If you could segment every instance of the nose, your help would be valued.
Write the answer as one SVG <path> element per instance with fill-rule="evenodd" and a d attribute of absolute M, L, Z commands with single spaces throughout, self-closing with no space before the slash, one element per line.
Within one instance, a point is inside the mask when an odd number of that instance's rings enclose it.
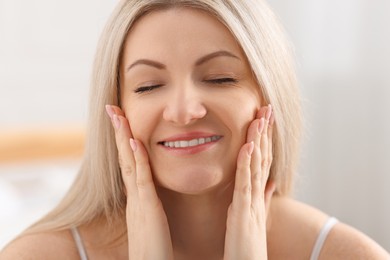
<path fill-rule="evenodd" d="M 183 88 L 177 88 L 172 92 L 163 112 L 163 118 L 167 121 L 179 125 L 188 125 L 194 122 L 199 119 L 203 118 L 207 114 L 207 110 L 203 103 L 203 100 L 201 96 L 193 87 L 190 87 L 187 86 Z"/>

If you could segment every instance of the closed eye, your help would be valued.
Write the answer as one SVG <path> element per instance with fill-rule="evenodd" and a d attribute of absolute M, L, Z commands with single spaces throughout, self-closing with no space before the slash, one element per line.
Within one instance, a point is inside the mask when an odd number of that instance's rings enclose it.
<path fill-rule="evenodd" d="M 231 78 L 216 78 L 218 79 L 214 79 L 206 80 L 206 82 L 214 84 L 220 84 L 233 83 L 237 83 L 238 81 L 237 79 Z"/>
<path fill-rule="evenodd" d="M 162 87 L 164 85 L 159 84 L 161 85 L 159 85 L 143 86 L 138 88 L 134 90 L 135 93 L 139 93 L 140 94 L 145 92 L 149 92 L 155 89 Z"/>

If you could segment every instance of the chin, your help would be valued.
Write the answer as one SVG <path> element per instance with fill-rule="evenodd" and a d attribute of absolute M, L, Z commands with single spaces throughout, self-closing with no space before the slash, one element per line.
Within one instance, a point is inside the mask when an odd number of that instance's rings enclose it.
<path fill-rule="evenodd" d="M 179 171 L 173 171 L 165 173 L 161 171 L 157 174 L 155 174 L 157 185 L 163 188 L 176 192 L 189 195 L 199 195 L 204 194 L 217 188 L 223 181 L 223 173 L 222 169 L 206 170 L 202 168 L 200 169 L 186 169 Z"/>

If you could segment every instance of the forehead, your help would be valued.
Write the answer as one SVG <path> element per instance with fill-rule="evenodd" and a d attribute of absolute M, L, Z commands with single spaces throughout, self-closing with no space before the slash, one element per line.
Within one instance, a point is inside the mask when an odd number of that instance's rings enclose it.
<path fill-rule="evenodd" d="M 175 53 L 175 56 L 184 56 L 189 57 L 203 55 L 207 52 L 224 50 L 233 52 L 237 55 L 244 56 L 241 48 L 234 37 L 226 26 L 219 21 L 216 17 L 204 11 L 192 8 L 181 7 L 162 10 L 153 11 L 142 17 L 133 25 L 127 36 L 125 43 L 123 56 L 124 60 L 143 58 L 150 56 L 157 57 Z"/>

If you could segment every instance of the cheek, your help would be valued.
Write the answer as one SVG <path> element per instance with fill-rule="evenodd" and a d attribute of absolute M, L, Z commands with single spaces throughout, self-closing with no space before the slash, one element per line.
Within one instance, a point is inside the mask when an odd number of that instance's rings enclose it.
<path fill-rule="evenodd" d="M 231 123 L 232 139 L 232 143 L 236 147 L 237 151 L 237 153 L 240 148 L 246 141 L 248 129 L 252 121 L 254 120 L 257 109 L 255 105 L 251 106 L 247 104 L 248 105 L 237 107 L 237 108 L 232 116 L 231 121 L 236 123 L 232 124 Z"/>
<path fill-rule="evenodd" d="M 228 102 L 223 100 L 219 105 L 225 107 L 225 110 L 223 118 L 225 119 L 225 124 L 228 125 L 235 139 L 238 135 L 240 143 L 244 143 L 248 128 L 250 124 L 255 118 L 257 112 L 260 107 L 260 103 L 256 97 L 256 95 L 241 92 L 234 95 L 234 99 L 232 99 Z"/>
<path fill-rule="evenodd" d="M 132 101 L 127 103 L 122 106 L 129 122 L 130 127 L 133 137 L 141 141 L 148 148 L 148 142 L 150 142 L 150 138 L 153 128 L 157 121 L 158 115 L 158 108 L 145 102 Z M 130 103 L 132 105 L 126 105 Z"/>
<path fill-rule="evenodd" d="M 214 103 L 216 109 L 213 111 L 217 113 L 216 116 L 226 128 L 224 142 L 226 142 L 226 149 L 219 159 L 224 163 L 224 171 L 230 171 L 231 169 L 235 169 L 235 165 L 239 151 L 243 144 L 246 143 L 246 139 L 249 126 L 254 119 L 259 108 L 260 104 L 256 98 L 256 96 L 241 92 L 236 92 L 233 96 L 216 99 L 214 99 L 219 101 Z"/>

